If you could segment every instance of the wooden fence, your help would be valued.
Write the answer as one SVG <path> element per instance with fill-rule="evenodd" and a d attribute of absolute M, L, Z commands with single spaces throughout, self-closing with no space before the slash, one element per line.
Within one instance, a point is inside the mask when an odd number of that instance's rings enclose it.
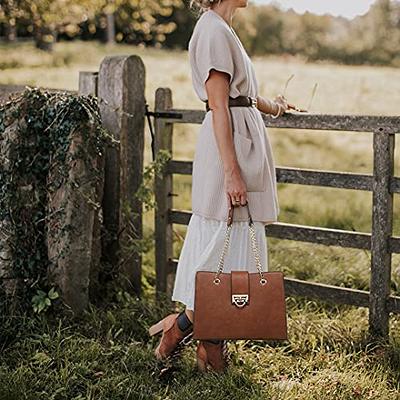
<path fill-rule="evenodd" d="M 113 143 L 106 146 L 104 155 L 99 155 L 98 160 L 102 178 L 96 185 L 96 198 L 101 204 L 101 210 L 95 213 L 93 207 L 88 210 L 87 201 L 95 198 L 87 195 L 76 198 L 77 192 L 73 192 L 67 203 L 66 225 L 77 227 L 79 235 L 68 235 L 68 248 L 72 249 L 67 256 L 60 257 L 61 261 L 49 270 L 49 282 L 55 285 L 60 292 L 63 301 L 76 313 L 80 313 L 87 308 L 89 302 L 104 295 L 108 280 L 118 278 L 125 289 L 140 295 L 141 289 L 141 253 L 138 249 L 142 238 L 142 203 L 134 194 L 142 182 L 144 146 L 144 132 L 146 105 L 145 100 L 145 70 L 143 62 L 140 57 L 134 55 L 106 57 L 101 64 L 98 72 L 79 72 L 79 95 L 93 95 L 97 97 L 103 125 L 114 139 Z M 0 262 L 0 288 L 5 287 L 10 295 L 14 290 L 16 279 L 4 273 L 5 269 Z M 23 91 L 25 87 L 21 85 L 17 86 L 0 85 L 0 104 L 8 102 L 10 94 Z M 54 228 L 46 244 L 50 259 L 59 252 L 59 241 L 53 240 Z M 74 169 L 69 170 L 68 177 L 73 180 L 78 173 L 80 177 L 88 171 L 79 164 L 73 163 Z M 52 205 L 58 209 L 65 196 L 56 194 Z M 59 92 L 59 89 L 43 88 L 47 91 Z M 64 193 L 65 188 L 60 188 L 60 193 Z M 51 214 L 45 219 L 51 221 Z M 70 185 L 65 185 L 69 191 Z M 70 91 L 74 95 L 78 93 Z"/>
<path fill-rule="evenodd" d="M 87 308 L 89 302 L 103 296 L 109 279 L 118 279 L 125 290 L 141 295 L 141 263 L 140 241 L 142 237 L 142 202 L 134 195 L 142 182 L 144 147 L 144 133 L 146 106 L 145 95 L 145 69 L 142 59 L 135 55 L 105 57 L 100 66 L 99 71 L 79 73 L 79 95 L 92 95 L 97 97 L 103 126 L 113 138 L 113 143 L 106 146 L 104 154 L 98 157 L 98 166 L 102 176 L 96 186 L 96 198 L 101 204 L 101 209 L 96 213 L 87 207 L 87 200 L 93 201 L 91 197 L 86 195 L 80 203 L 73 195 L 67 203 L 66 225 L 79 226 L 79 235 L 68 235 L 68 248 L 72 249 L 59 263 L 50 269 L 49 282 L 55 285 L 60 292 L 63 301 L 76 313 L 80 313 Z M 26 86 L 18 85 L 0 85 L 0 104 L 7 102 L 11 94 L 23 91 Z M 5 288 L 10 295 L 14 290 L 16 279 L 4 273 L 5 268 L 0 262 L 0 289 Z M 54 230 L 52 230 L 47 244 L 50 259 L 59 251 L 57 239 L 53 241 Z M 79 164 L 68 172 L 69 179 L 74 179 L 76 175 L 82 176 L 86 169 Z M 53 205 L 57 208 L 61 207 L 57 201 L 64 201 L 64 195 L 56 195 Z M 59 92 L 59 89 L 43 88 L 47 91 Z M 51 221 L 51 217 L 47 215 L 46 220 Z M 69 91 L 73 95 L 78 94 L 74 91 Z"/>
<path fill-rule="evenodd" d="M 371 250 L 370 292 L 289 278 L 285 278 L 286 295 L 302 296 L 369 308 L 369 329 L 373 336 L 387 337 L 389 333 L 389 314 L 400 312 L 400 297 L 390 296 L 391 260 L 392 253 L 400 253 L 400 237 L 392 237 L 393 215 L 393 195 L 400 192 L 400 178 L 394 176 L 394 157 L 395 135 L 400 132 L 400 117 L 333 115 L 296 115 L 290 114 L 275 120 L 263 114 L 266 127 L 364 132 L 373 132 L 373 142 L 374 166 L 372 175 L 293 168 L 276 168 L 278 182 L 371 191 L 373 196 L 372 223 L 372 233 L 366 233 L 279 222 L 265 226 L 266 236 L 329 245 Z M 144 136 L 144 124 L 146 112 L 144 63 L 138 56 L 107 57 L 102 61 L 99 72 L 80 72 L 79 93 L 97 95 L 104 125 L 120 143 L 119 147 L 107 149 L 105 157 L 105 177 L 102 209 L 104 226 L 111 235 L 102 239 L 102 257 L 125 275 L 127 284 L 140 296 L 141 286 L 141 256 L 129 250 L 129 241 L 142 238 L 142 204 L 132 196 L 141 183 L 143 166 Z M 155 191 L 157 206 L 155 218 L 156 274 L 156 294 L 168 293 L 172 286 L 177 260 L 173 258 L 173 224 L 188 224 L 191 212 L 173 209 L 172 174 L 192 175 L 192 162 L 178 161 L 171 159 L 162 177 L 155 180 Z M 165 149 L 172 153 L 173 125 L 177 123 L 201 124 L 205 115 L 204 110 L 173 109 L 172 94 L 170 88 L 158 88 L 155 95 L 155 152 Z"/>
<path fill-rule="evenodd" d="M 107 148 L 105 154 L 105 169 L 104 192 L 102 205 L 103 225 L 108 235 L 102 236 L 102 258 L 121 277 L 126 289 L 134 291 L 137 295 L 141 295 L 141 267 L 142 261 L 141 254 L 135 250 L 133 243 L 138 240 L 142 239 L 142 205 L 139 199 L 134 196 L 142 181 L 144 146 L 144 132 L 146 107 L 145 94 L 145 69 L 142 59 L 135 55 L 128 56 L 110 56 L 104 58 L 100 66 L 99 72 L 79 72 L 79 94 L 86 95 L 95 95 L 98 99 L 102 121 L 104 126 L 115 140 L 119 141 L 119 145 Z"/>
<path fill-rule="evenodd" d="M 395 134 L 400 132 L 400 117 L 336 115 L 318 115 L 314 114 L 300 115 L 290 114 L 275 120 L 263 113 L 264 122 L 266 127 L 364 132 L 373 132 L 373 175 L 294 168 L 276 168 L 278 182 L 371 191 L 373 196 L 372 223 L 372 233 L 366 233 L 279 222 L 265 226 L 266 236 L 329 245 L 370 250 L 371 260 L 370 292 L 289 278 L 285 278 L 285 290 L 287 295 L 302 296 L 356 306 L 369 307 L 369 331 L 372 336 L 388 337 L 389 331 L 389 313 L 400 313 L 400 297 L 390 296 L 391 258 L 392 253 L 400 253 L 400 237 L 392 237 L 393 213 L 393 193 L 400 193 L 400 178 L 394 176 L 394 156 Z M 156 180 L 155 187 L 156 200 L 158 208 L 155 217 L 157 293 L 164 292 L 170 293 L 172 282 L 171 278 L 176 270 L 177 260 L 172 258 L 173 241 L 172 228 L 173 224 L 188 224 L 191 213 L 173 208 L 172 178 L 173 174 L 192 175 L 192 161 L 177 161 L 172 159 L 167 166 L 163 177 Z M 200 124 L 204 118 L 205 110 L 173 109 L 172 94 L 170 88 L 160 88 L 156 90 L 155 103 L 155 147 L 156 153 L 162 149 L 172 152 L 173 126 L 177 123 Z"/>

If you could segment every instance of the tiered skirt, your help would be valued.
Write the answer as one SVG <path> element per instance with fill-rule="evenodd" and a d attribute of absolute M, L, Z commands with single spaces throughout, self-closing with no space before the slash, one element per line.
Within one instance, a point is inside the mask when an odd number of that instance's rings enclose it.
<path fill-rule="evenodd" d="M 189 222 L 178 262 L 172 296 L 172 300 L 181 302 L 190 310 L 194 310 L 195 275 L 198 270 L 217 271 L 220 257 L 223 248 L 226 232 L 226 221 L 222 221 L 208 218 L 193 213 Z M 257 272 L 254 255 L 251 245 L 248 221 L 233 221 L 232 226 L 229 245 L 225 258 L 223 272 L 229 272 L 233 270 L 247 270 L 251 272 Z M 267 237 L 265 235 L 265 224 L 254 220 L 254 225 L 260 256 L 261 263 L 263 271 L 268 271 Z"/>

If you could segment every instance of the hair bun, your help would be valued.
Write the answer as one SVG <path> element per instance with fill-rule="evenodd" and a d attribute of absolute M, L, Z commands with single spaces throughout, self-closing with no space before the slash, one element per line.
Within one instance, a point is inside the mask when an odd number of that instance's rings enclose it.
<path fill-rule="evenodd" d="M 189 7 L 192 8 L 194 6 L 203 12 L 208 10 L 214 3 L 215 5 L 215 0 L 190 0 Z M 219 2 L 221 1 L 223 0 L 219 0 Z"/>

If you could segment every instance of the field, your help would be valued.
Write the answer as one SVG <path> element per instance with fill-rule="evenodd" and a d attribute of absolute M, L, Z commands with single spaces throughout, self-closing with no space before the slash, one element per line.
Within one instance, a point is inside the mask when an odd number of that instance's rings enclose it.
<path fill-rule="evenodd" d="M 369 310 L 347 306 L 334 306 L 326 303 L 296 298 L 287 298 L 290 342 L 282 344 L 241 341 L 229 343 L 234 365 L 223 379 L 213 376 L 203 377 L 193 372 L 194 346 L 189 347 L 177 370 L 166 380 L 159 380 L 151 374 L 155 367 L 151 352 L 155 343 L 146 337 L 146 328 L 166 311 L 128 297 L 122 293 L 115 304 L 106 309 L 93 307 L 82 320 L 72 322 L 47 318 L 7 320 L 2 332 L 8 339 L 0 361 L 0 399 L 35 399 L 39 396 L 51 399 L 243 399 L 400 399 L 400 317 L 391 315 L 391 340 L 389 344 L 367 345 L 365 341 Z M 30 43 L 8 46 L 0 45 L 0 84 L 24 84 L 63 89 L 77 90 L 79 71 L 97 71 L 103 56 L 115 54 L 136 54 L 142 57 L 146 67 L 146 96 L 152 109 L 155 88 L 170 87 L 173 91 L 174 106 L 181 108 L 201 108 L 202 104 L 195 96 L 191 84 L 187 53 L 119 45 L 105 46 L 90 42 L 57 43 L 53 55 L 37 52 Z M 287 79 L 294 74 L 285 95 L 294 104 L 308 108 L 315 83 L 317 90 L 309 111 L 313 113 L 385 115 L 397 115 L 400 98 L 400 69 L 326 64 L 308 64 L 296 58 L 254 58 L 260 95 L 271 98 L 283 90 Z M 277 165 L 363 173 L 372 173 L 372 133 L 365 133 L 268 129 Z M 269 270 L 282 270 L 286 276 L 365 290 L 369 288 L 370 252 L 268 238 Z M 284 222 L 366 232 L 370 232 L 372 195 L 367 192 L 278 184 L 281 213 L 278 220 Z M 198 125 L 176 125 L 174 132 L 174 159 L 192 160 Z M 174 207 L 190 210 L 190 177 L 175 176 L 174 181 Z M 144 275 L 145 301 L 152 298 L 154 275 L 153 252 L 145 255 Z M 392 271 L 392 293 L 400 296 L 400 256 L 393 256 Z M 394 195 L 394 235 L 400 235 L 400 214 L 399 195 Z M 174 226 L 176 237 L 174 252 L 178 258 L 186 227 Z M 145 235 L 151 235 L 153 227 L 152 211 L 145 215 Z M 395 175 L 400 176 L 400 147 L 397 139 Z M 146 130 L 146 162 L 150 161 L 149 131 Z"/>

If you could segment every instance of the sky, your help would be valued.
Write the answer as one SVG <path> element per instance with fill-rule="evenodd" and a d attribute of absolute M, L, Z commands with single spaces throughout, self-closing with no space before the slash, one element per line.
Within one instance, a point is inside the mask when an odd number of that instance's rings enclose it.
<path fill-rule="evenodd" d="M 273 3 L 279 6 L 283 9 L 293 8 L 296 12 L 301 13 L 308 11 L 317 14 L 321 14 L 328 13 L 336 16 L 340 15 L 349 19 L 356 17 L 354 16 L 365 14 L 368 10 L 371 4 L 373 4 L 375 0 L 255 0 L 255 3 L 262 4 L 271 4 Z"/>

